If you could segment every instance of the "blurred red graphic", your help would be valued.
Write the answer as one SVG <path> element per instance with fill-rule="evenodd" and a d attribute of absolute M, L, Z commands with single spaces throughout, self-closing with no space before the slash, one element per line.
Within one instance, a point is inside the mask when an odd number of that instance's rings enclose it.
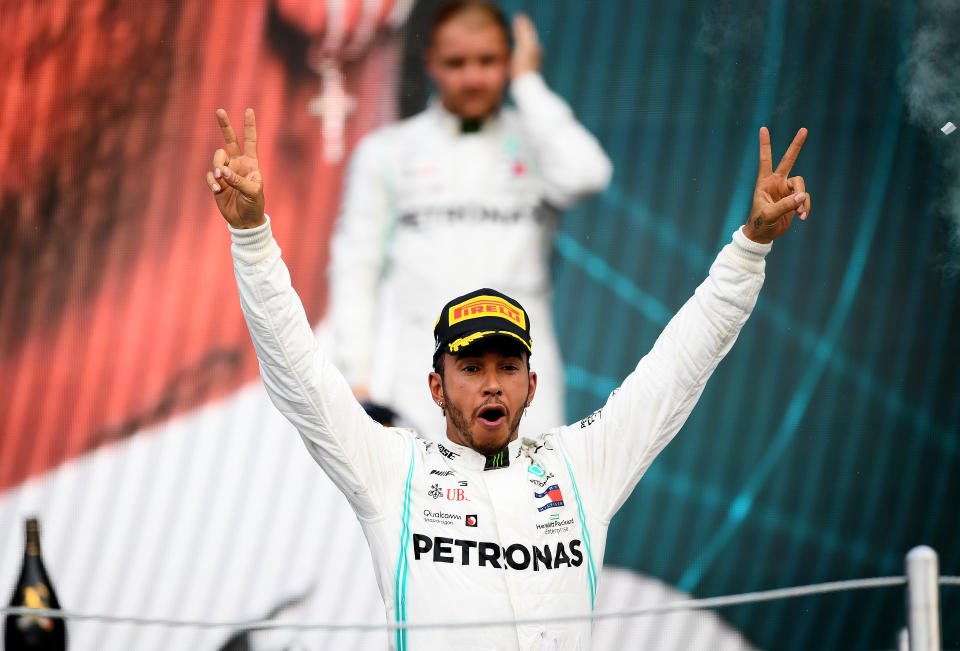
<path fill-rule="evenodd" d="M 0 213 L 4 230 L 0 261 L 0 491 L 72 457 L 224 395 L 257 377 L 256 363 L 240 313 L 231 268 L 228 234 L 202 179 L 220 139 L 213 112 L 222 106 L 237 120 L 246 106 L 256 107 L 266 192 L 276 234 L 312 323 L 325 309 L 328 238 L 339 200 L 343 165 L 325 158 L 321 122 L 306 110 L 320 83 L 309 64 L 317 52 L 337 64 L 345 92 L 362 99 L 341 130 L 346 151 L 368 130 L 394 118 L 397 39 L 375 37 L 398 10 L 394 0 L 278 1 L 140 3 L 99 0 L 32 0 L 5 5 L 0 23 L 0 64 L 5 72 L 0 97 Z"/>

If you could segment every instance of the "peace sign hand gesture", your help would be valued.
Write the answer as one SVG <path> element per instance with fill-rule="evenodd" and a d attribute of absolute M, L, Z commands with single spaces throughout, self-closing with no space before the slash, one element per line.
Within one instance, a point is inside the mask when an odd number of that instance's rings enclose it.
<path fill-rule="evenodd" d="M 808 134 L 805 128 L 800 129 L 775 170 L 772 169 L 772 158 L 769 132 L 766 127 L 761 127 L 759 137 L 760 144 L 759 170 L 751 211 L 743 230 L 744 234 L 752 240 L 761 243 L 768 243 L 780 236 L 788 229 L 794 216 L 798 214 L 801 220 L 805 220 L 809 214 L 811 200 L 805 190 L 803 178 L 799 176 L 787 177 Z"/>
<path fill-rule="evenodd" d="M 238 229 L 253 228 L 265 223 L 263 183 L 257 158 L 257 140 L 254 110 L 247 107 L 244 116 L 244 141 L 242 150 L 225 109 L 217 109 L 216 115 L 225 143 L 225 148 L 217 149 L 213 158 L 213 170 L 206 172 L 206 183 L 213 192 L 220 212 L 231 226 Z"/>

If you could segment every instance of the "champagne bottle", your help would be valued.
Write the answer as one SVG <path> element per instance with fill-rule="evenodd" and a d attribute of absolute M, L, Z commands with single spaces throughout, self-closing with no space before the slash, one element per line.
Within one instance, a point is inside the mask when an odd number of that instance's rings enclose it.
<path fill-rule="evenodd" d="M 26 522 L 26 543 L 20 576 L 13 593 L 10 605 L 14 607 L 23 607 L 59 609 L 59 602 L 42 561 L 37 518 L 29 518 Z M 5 622 L 4 643 L 6 651 L 66 651 L 66 628 L 64 619 L 24 615 L 8 615 Z"/>

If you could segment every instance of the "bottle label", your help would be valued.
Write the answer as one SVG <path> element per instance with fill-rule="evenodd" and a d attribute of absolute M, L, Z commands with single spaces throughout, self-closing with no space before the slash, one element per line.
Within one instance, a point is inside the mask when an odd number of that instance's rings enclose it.
<path fill-rule="evenodd" d="M 46 609 L 50 608 L 49 597 L 50 599 L 50 592 L 46 585 L 42 583 L 38 583 L 24 588 L 24 607 Z M 54 627 L 54 623 L 52 618 L 32 616 L 19 616 L 17 620 L 17 626 L 20 630 L 24 631 L 36 625 L 44 631 L 52 631 Z"/>

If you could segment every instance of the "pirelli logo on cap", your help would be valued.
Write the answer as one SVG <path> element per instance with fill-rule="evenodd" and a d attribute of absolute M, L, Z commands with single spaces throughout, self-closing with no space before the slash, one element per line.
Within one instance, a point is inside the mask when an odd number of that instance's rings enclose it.
<path fill-rule="evenodd" d="M 517 301 L 492 288 L 481 288 L 472 292 L 453 298 L 445 304 L 434 327 L 434 363 L 438 362 L 436 356 L 442 351 L 452 354 L 461 354 L 476 342 L 488 336 L 506 336 L 518 340 L 528 352 L 532 352 L 528 316 Z"/>
<path fill-rule="evenodd" d="M 523 311 L 500 297 L 492 296 L 477 296 L 449 308 L 449 326 L 469 319 L 481 317 L 496 316 L 509 320 L 518 325 L 521 329 L 526 329 L 526 318 Z"/>

